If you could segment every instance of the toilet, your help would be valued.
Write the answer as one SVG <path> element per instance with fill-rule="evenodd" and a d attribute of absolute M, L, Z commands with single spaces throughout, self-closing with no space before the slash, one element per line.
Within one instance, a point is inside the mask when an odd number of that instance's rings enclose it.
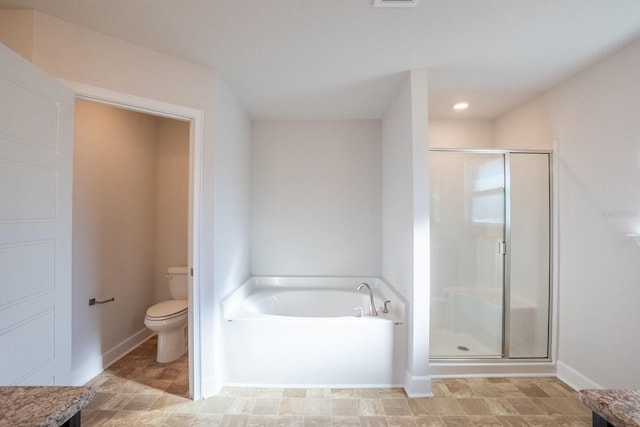
<path fill-rule="evenodd" d="M 147 310 L 144 322 L 147 328 L 157 333 L 158 341 L 156 361 L 160 363 L 168 363 L 177 359 L 187 351 L 188 297 L 188 288 L 187 267 L 168 267 L 167 274 L 169 292 L 172 299 L 154 305 Z"/>

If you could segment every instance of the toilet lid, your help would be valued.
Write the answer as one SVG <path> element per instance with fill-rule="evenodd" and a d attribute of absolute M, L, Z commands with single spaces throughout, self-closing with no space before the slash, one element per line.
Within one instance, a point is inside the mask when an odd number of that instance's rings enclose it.
<path fill-rule="evenodd" d="M 149 318 L 158 318 L 176 315 L 187 310 L 188 306 L 188 302 L 185 300 L 169 300 L 154 305 L 147 310 L 146 316 Z"/>

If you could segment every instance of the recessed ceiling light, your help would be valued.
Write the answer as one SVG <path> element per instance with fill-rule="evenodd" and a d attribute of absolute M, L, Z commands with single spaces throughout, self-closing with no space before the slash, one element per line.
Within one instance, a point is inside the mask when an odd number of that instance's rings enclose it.
<path fill-rule="evenodd" d="M 465 101 L 461 101 L 453 104 L 453 109 L 458 110 L 464 110 L 468 108 L 469 107 L 469 103 Z"/>

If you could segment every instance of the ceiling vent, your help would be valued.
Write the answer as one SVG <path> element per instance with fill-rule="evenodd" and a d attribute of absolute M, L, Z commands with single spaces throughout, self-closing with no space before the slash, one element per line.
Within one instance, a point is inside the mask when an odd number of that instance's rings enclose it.
<path fill-rule="evenodd" d="M 416 7 L 420 0 L 373 0 L 373 6 L 376 7 Z"/>

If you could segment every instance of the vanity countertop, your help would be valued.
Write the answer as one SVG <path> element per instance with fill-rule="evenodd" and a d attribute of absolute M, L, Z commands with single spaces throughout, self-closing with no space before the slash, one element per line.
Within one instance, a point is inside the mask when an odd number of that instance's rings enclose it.
<path fill-rule="evenodd" d="M 62 425 L 75 415 L 94 398 L 95 392 L 92 388 L 86 387 L 46 386 L 14 386 L 10 387 L 0 387 L 0 427 L 10 426 L 15 427 L 21 426 L 38 427 L 53 427 Z"/>
<path fill-rule="evenodd" d="M 640 426 L 640 390 L 600 389 L 586 389 L 578 392 L 579 399 L 596 414 L 607 421 L 611 424 L 618 427 L 629 426 Z"/>

